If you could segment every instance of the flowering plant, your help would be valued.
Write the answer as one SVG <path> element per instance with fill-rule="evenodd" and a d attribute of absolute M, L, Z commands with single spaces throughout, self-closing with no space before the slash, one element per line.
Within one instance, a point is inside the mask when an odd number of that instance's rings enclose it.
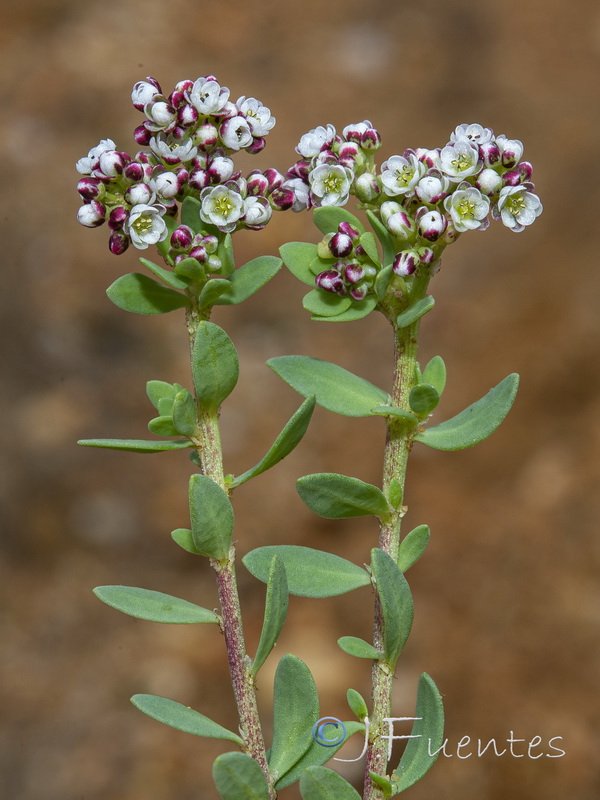
<path fill-rule="evenodd" d="M 131 616 L 162 623 L 216 624 L 223 634 L 239 720 L 238 733 L 171 699 L 139 693 L 131 700 L 144 714 L 182 731 L 235 743 L 238 750 L 218 756 L 212 769 L 217 791 L 224 800 L 274 800 L 278 792 L 299 781 L 303 800 L 355 800 L 361 796 L 340 774 L 324 766 L 352 734 L 365 736 L 364 800 L 395 796 L 421 779 L 432 765 L 444 736 L 441 693 L 426 672 L 419 681 L 413 730 L 399 764 L 392 769 L 386 724 L 391 718 L 392 680 L 413 620 L 413 600 L 405 574 L 426 550 L 430 532 L 421 524 L 401 539 L 408 454 L 415 443 L 446 451 L 470 447 L 490 435 L 508 414 L 517 392 L 518 376 L 512 374 L 455 417 L 435 425 L 428 424 L 446 384 L 446 368 L 440 355 L 421 368 L 416 357 L 420 320 L 435 304 L 427 289 L 446 247 L 468 230 L 485 230 L 491 216 L 520 232 L 542 212 L 521 143 L 476 124 L 457 126 L 444 148 L 407 150 L 375 165 L 382 138 L 368 120 L 345 127 L 340 136 L 331 124 L 303 134 L 295 150 L 300 157 L 285 174 L 271 168 L 244 176 L 235 167 L 236 152 L 260 153 L 276 120 L 261 102 L 246 95 L 231 103 L 229 91 L 212 76 L 180 81 L 167 97 L 152 77 L 134 85 L 133 105 L 147 117 L 133 135 L 142 149 L 133 158 L 106 138 L 78 162 L 81 223 L 89 228 L 108 223 L 110 252 L 120 256 L 131 244 L 139 250 L 155 245 L 164 264 L 139 259 L 154 277 L 135 272 L 118 278 L 106 292 L 121 309 L 140 314 L 158 314 L 184 308 L 190 346 L 192 390 L 157 379 L 147 383 L 147 394 L 157 413 L 148 426 L 157 439 L 86 439 L 81 445 L 148 453 L 187 449 L 196 468 L 189 481 L 190 527 L 173 530 L 172 540 L 191 555 L 206 557 L 217 578 L 218 612 L 157 591 L 125 586 L 102 586 L 93 590 L 103 602 Z M 361 319 L 377 309 L 391 322 L 395 350 L 393 382 L 388 392 L 328 361 L 295 355 L 272 358 L 268 365 L 305 399 L 259 462 L 238 476 L 224 471 L 218 413 L 238 380 L 238 354 L 228 334 L 209 320 L 214 305 L 237 305 L 275 277 L 283 262 L 298 279 L 311 287 L 303 304 L 316 320 L 337 322 Z M 334 472 L 301 476 L 296 489 L 308 507 L 326 519 L 373 515 L 379 522 L 379 538 L 365 567 L 335 555 L 294 544 L 263 546 L 245 553 L 242 564 L 267 587 L 262 633 L 253 659 L 246 652 L 237 582 L 232 495 L 237 487 L 276 465 L 302 441 L 316 404 L 347 417 L 381 416 L 386 427 L 382 488 Z M 348 634 L 337 640 L 344 653 L 372 663 L 371 707 L 355 689 L 347 689 L 348 704 L 356 719 L 344 722 L 319 717 L 318 693 L 308 665 L 294 655 L 283 655 L 275 673 L 272 744 L 267 751 L 256 704 L 256 677 L 280 635 L 291 594 L 325 599 L 367 586 L 373 590 L 375 611 L 372 643 Z M 281 246 L 281 259 L 267 254 L 236 269 L 231 236 L 241 229 L 262 230 L 275 210 L 310 210 L 322 237 L 318 243 L 294 242 Z M 342 207 L 354 195 L 369 224 Z"/>

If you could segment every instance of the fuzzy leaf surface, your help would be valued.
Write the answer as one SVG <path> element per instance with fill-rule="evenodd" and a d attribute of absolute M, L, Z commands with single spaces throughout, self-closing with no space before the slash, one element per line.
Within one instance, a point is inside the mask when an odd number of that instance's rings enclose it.
<path fill-rule="evenodd" d="M 83 446 L 127 451 L 141 453 L 152 453 L 175 450 L 185 449 L 191 447 L 192 443 L 187 440 L 163 441 L 139 440 L 103 439 L 87 439 L 79 440 L 77 444 Z"/>
<path fill-rule="evenodd" d="M 258 548 L 248 553 L 242 560 L 245 566 L 254 577 L 266 583 L 268 579 L 272 559 L 275 554 L 279 556 L 285 567 L 289 593 L 294 595 L 318 598 L 330 597 L 346 593 L 370 584 L 370 576 L 366 570 L 334 554 L 297 545 L 272 545 Z"/>
<path fill-rule="evenodd" d="M 300 780 L 300 789 L 303 800 L 360 800 L 360 795 L 340 774 L 326 767 L 317 766 L 307 769 L 303 774 Z"/>
<path fill-rule="evenodd" d="M 195 546 L 201 554 L 219 561 L 228 558 L 234 524 L 234 514 L 232 505 L 227 495 L 219 485 L 206 475 L 195 474 L 190 477 L 189 486 L 189 498 L 192 538 Z"/>
<path fill-rule="evenodd" d="M 196 547 L 193 540 L 191 529 L 183 528 L 179 528 L 171 531 L 171 537 L 175 543 L 177 543 L 181 548 L 194 555 L 203 555 Z"/>
<path fill-rule="evenodd" d="M 219 755 L 213 763 L 212 773 L 214 782 L 222 800 L 269 800 L 268 788 L 266 778 L 258 762 L 246 753 L 233 752 Z"/>
<path fill-rule="evenodd" d="M 372 211 L 367 211 L 366 214 L 370 224 L 381 244 L 383 249 L 383 263 L 384 267 L 392 265 L 396 254 L 396 249 L 391 236 L 388 230 Z"/>
<path fill-rule="evenodd" d="M 145 258 L 139 258 L 140 262 L 170 287 L 177 290 L 184 290 L 189 286 L 189 281 L 180 278 L 171 270 L 165 268 Z"/>
<path fill-rule="evenodd" d="M 480 399 L 452 418 L 416 434 L 415 440 L 435 449 L 451 451 L 470 447 L 486 439 L 497 429 L 508 413 L 514 402 L 518 388 L 519 376 L 513 372 Z"/>
<path fill-rule="evenodd" d="M 359 637 L 349 636 L 345 636 L 338 639 L 338 645 L 343 651 L 349 655 L 360 658 L 372 659 L 378 659 L 380 655 L 379 651 L 375 647 Z"/>
<path fill-rule="evenodd" d="M 337 232 L 339 224 L 343 222 L 348 222 L 362 234 L 365 230 L 361 221 L 354 215 L 344 208 L 336 206 L 323 206 L 313 210 L 313 219 L 315 224 L 322 233 L 326 234 L 332 232 Z"/>
<path fill-rule="evenodd" d="M 123 310 L 133 313 L 148 315 L 167 313 L 174 310 L 188 305 L 188 298 L 179 292 L 167 287 L 163 286 L 151 278 L 141 273 L 129 273 L 119 278 L 110 285 L 106 291 L 107 296 L 115 305 Z"/>
<path fill-rule="evenodd" d="M 377 297 L 370 296 L 361 301 L 353 301 L 347 309 L 339 314 L 332 316 L 313 316 L 312 319 L 317 321 L 334 322 L 346 322 L 355 321 L 363 318 L 373 311 L 377 304 Z"/>
<path fill-rule="evenodd" d="M 349 309 L 352 303 L 351 298 L 347 296 L 343 297 L 319 288 L 315 288 L 304 296 L 302 303 L 304 309 L 308 311 L 312 314 L 319 317 L 336 317 Z"/>
<path fill-rule="evenodd" d="M 414 611 L 412 596 L 407 582 L 398 566 L 388 554 L 379 548 L 372 548 L 372 569 L 376 582 L 376 588 L 380 599 L 384 624 L 383 635 L 384 650 L 387 662 L 393 670 L 399 655 L 410 633 L 413 621 Z"/>
<path fill-rule="evenodd" d="M 434 356 L 425 367 L 422 374 L 422 382 L 433 385 L 441 397 L 446 384 L 446 366 L 441 356 Z"/>
<path fill-rule="evenodd" d="M 197 397 L 205 408 L 216 411 L 236 386 L 239 374 L 239 364 L 237 352 L 233 343 L 224 330 L 215 324 L 207 321 L 201 321 L 198 327 L 195 339 L 192 356 L 192 374 Z"/>
<path fill-rule="evenodd" d="M 267 585 L 264 619 L 259 642 L 251 671 L 255 677 L 276 643 L 286 618 L 288 607 L 288 589 L 285 568 L 279 557 L 275 554 L 272 560 Z"/>
<path fill-rule="evenodd" d="M 428 525 L 420 525 L 409 532 L 400 543 L 397 563 L 399 568 L 403 572 L 407 571 L 422 555 L 426 548 L 430 538 L 430 530 Z"/>
<path fill-rule="evenodd" d="M 386 498 L 378 487 L 364 482 L 360 479 L 335 473 L 318 473 L 300 477 L 296 483 L 298 493 L 305 504 L 313 511 L 320 516 L 331 519 L 335 519 L 369 515 L 373 515 L 384 519 L 389 517 L 390 511 Z"/>
<path fill-rule="evenodd" d="M 332 363 L 307 356 L 294 355 L 271 358 L 266 364 L 294 389 L 306 397 L 315 395 L 317 404 L 331 411 L 342 415 L 356 417 L 373 415 L 372 409 L 376 406 L 386 405 L 391 401 L 388 394 L 364 379 Z"/>
<path fill-rule="evenodd" d="M 434 297 L 428 296 L 419 300 L 410 306 L 397 317 L 397 324 L 398 328 L 404 328 L 409 326 L 433 308 L 435 304 Z"/>
<path fill-rule="evenodd" d="M 218 623 L 219 619 L 214 612 L 179 598 L 159 592 L 135 587 L 112 585 L 96 587 L 93 592 L 104 603 L 130 616 L 153 622 L 177 624 L 202 623 Z"/>
<path fill-rule="evenodd" d="M 302 242 L 291 242 L 280 247 L 280 254 L 285 265 L 294 276 L 302 282 L 314 288 L 315 284 L 315 276 L 310 267 L 311 262 L 317 257 L 317 244 Z"/>
<path fill-rule="evenodd" d="M 148 716 L 160 722 L 178 730 L 202 737 L 224 739 L 243 745 L 243 741 L 238 735 L 227 729 L 198 712 L 180 703 L 163 697 L 146 694 L 136 694 L 131 699 L 133 705 Z"/>
<path fill-rule="evenodd" d="M 200 308 L 205 308 L 216 303 L 217 300 L 224 294 L 230 291 L 231 285 L 231 281 L 226 278 L 210 278 L 203 287 L 198 297 L 198 303 Z"/>
<path fill-rule="evenodd" d="M 231 286 L 230 290 L 219 297 L 216 301 L 216 305 L 227 305 L 238 304 L 246 300 L 257 292 L 278 273 L 282 265 L 281 259 L 267 255 L 258 257 L 248 262 L 236 270 L 231 276 L 230 282 Z"/>

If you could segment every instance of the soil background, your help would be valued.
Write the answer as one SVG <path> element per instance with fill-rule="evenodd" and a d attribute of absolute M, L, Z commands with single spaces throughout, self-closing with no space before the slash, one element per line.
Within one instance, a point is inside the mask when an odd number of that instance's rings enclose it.
<path fill-rule="evenodd" d="M 174 593 L 212 608 L 217 602 L 211 571 L 170 542 L 170 529 L 187 525 L 186 487 L 191 465 L 181 452 L 143 456 L 86 450 L 73 444 L 81 436 L 144 437 L 152 410 L 144 395 L 144 381 L 155 378 L 190 384 L 181 313 L 152 318 L 123 314 L 103 293 L 117 276 L 138 267 L 134 248 L 118 259 L 108 253 L 106 229 L 89 231 L 76 224 L 75 161 L 104 137 L 135 153 L 131 132 L 142 119 L 129 103 L 130 88 L 139 78 L 154 75 L 168 92 L 177 80 L 212 73 L 237 96 L 258 96 L 279 119 L 265 150 L 247 166 L 288 168 L 301 134 L 319 124 L 372 120 L 383 136 L 381 160 L 408 147 L 444 145 L 457 123 L 479 122 L 523 142 L 545 210 L 534 226 L 517 237 L 500 225 L 461 238 L 448 252 L 431 290 L 439 302 L 423 324 L 422 362 L 441 352 L 450 378 L 437 420 L 455 413 L 513 370 L 523 375 L 518 401 L 499 433 L 472 450 L 446 454 L 416 446 L 409 472 L 407 529 L 427 521 L 433 533 L 427 555 L 410 571 L 417 619 L 398 671 L 394 709 L 398 716 L 412 715 L 418 674 L 429 671 L 446 698 L 448 753 L 409 794 L 412 800 L 596 800 L 600 795 L 598 674 L 600 663 L 600 488 L 599 298 L 597 187 L 600 183 L 600 7 L 596 0 L 505 0 L 501 3 L 431 0 L 204 2 L 22 0 L 4 14 L 0 36 L 2 157 L 0 162 L 2 249 L 2 500 L 0 750 L 0 795 L 11 800 L 197 800 L 217 798 L 209 768 L 226 744 L 178 733 L 140 715 L 128 702 L 134 692 L 162 693 L 236 729 L 222 638 L 211 626 L 157 626 L 120 615 L 98 602 L 90 591 L 96 584 L 129 584 Z M 239 308 L 221 309 L 213 319 L 227 327 L 241 354 L 240 384 L 223 411 L 226 468 L 236 473 L 258 460 L 298 403 L 298 397 L 263 365 L 272 356 L 296 352 L 333 360 L 383 386 L 389 386 L 391 345 L 382 317 L 343 325 L 312 323 L 300 306 L 304 288 L 284 271 L 262 293 Z M 239 552 L 281 541 L 321 548 L 364 563 L 376 533 L 373 521 L 327 521 L 314 517 L 295 495 L 294 480 L 306 472 L 337 471 L 378 483 L 383 439 L 381 421 L 341 418 L 319 409 L 300 448 L 277 468 L 235 492 Z M 322 714 L 347 718 L 346 687 L 369 693 L 369 664 L 342 654 L 335 642 L 340 635 L 369 636 L 373 600 L 366 589 L 329 601 L 293 599 L 286 629 L 259 679 L 261 712 L 269 728 L 272 678 L 278 656 L 291 651 L 309 663 L 320 689 Z M 277 215 L 265 232 L 236 236 L 239 264 L 291 240 L 316 240 L 309 215 Z M 251 652 L 259 636 L 265 589 L 241 568 L 240 583 Z M 457 758 L 457 742 L 465 736 L 504 743 L 513 731 L 515 755 Z M 362 762 L 342 766 L 344 774 L 359 785 Z M 541 744 L 529 758 L 526 744 L 538 735 Z M 300 797 L 294 787 L 281 793 L 282 800 Z M 358 756 L 358 740 L 344 754 Z"/>

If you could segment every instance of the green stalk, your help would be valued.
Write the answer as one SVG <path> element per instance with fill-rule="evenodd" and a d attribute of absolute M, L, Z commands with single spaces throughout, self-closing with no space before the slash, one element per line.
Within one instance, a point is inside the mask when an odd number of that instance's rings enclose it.
<path fill-rule="evenodd" d="M 425 296 L 430 278 L 429 271 L 425 269 L 422 274 L 416 274 L 409 298 L 398 298 L 393 294 L 382 308 L 392 326 L 394 335 L 394 375 L 391 395 L 392 406 L 410 412 L 409 394 L 415 384 L 416 360 L 420 318 L 406 328 L 398 328 L 396 320 L 399 313 Z M 387 772 L 388 739 L 382 738 L 389 733 L 389 726 L 384 720 L 393 716 L 391 707 L 394 675 L 383 659 L 373 662 L 372 675 L 372 713 L 370 718 L 369 739 L 365 765 L 364 800 L 383 800 L 385 794 L 371 781 L 370 772 L 385 776 Z M 407 464 L 412 444 L 412 432 L 407 433 L 406 422 L 389 416 L 387 422 L 383 469 L 383 492 L 388 497 L 392 479 L 398 482 L 403 498 L 398 509 L 393 512 L 389 521 L 381 523 L 378 546 L 397 562 L 402 521 L 407 509 L 404 503 L 404 493 Z M 375 599 L 373 645 L 379 650 L 383 650 L 383 619 L 380 601 L 377 595 Z"/>
<path fill-rule="evenodd" d="M 270 800 L 275 800 L 276 794 L 269 771 L 264 740 L 258 711 L 254 678 L 250 672 L 251 662 L 246 652 L 235 566 L 235 548 L 232 544 L 226 563 L 211 561 L 211 565 L 215 570 L 222 621 L 222 631 L 224 635 L 231 678 L 240 724 L 240 734 L 244 742 L 244 750 L 258 762 L 266 777 Z M 225 485 L 218 412 L 209 412 L 197 402 L 198 451 L 203 473 L 214 481 L 227 493 L 229 488 Z M 192 354 L 198 325 L 207 316 L 195 309 L 187 311 L 186 320 Z"/>

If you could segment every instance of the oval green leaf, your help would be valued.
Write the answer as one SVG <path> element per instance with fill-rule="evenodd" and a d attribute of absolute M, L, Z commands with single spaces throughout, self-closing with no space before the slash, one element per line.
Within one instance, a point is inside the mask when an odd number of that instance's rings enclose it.
<path fill-rule="evenodd" d="M 185 258 L 175 264 L 174 271 L 177 276 L 181 276 L 188 279 L 189 281 L 202 282 L 206 280 L 206 271 L 203 265 L 199 261 L 194 258 Z"/>
<path fill-rule="evenodd" d="M 181 224 L 188 226 L 197 234 L 203 227 L 203 223 L 200 216 L 201 203 L 198 199 L 190 196 L 188 196 L 183 200 L 181 208 Z"/>
<path fill-rule="evenodd" d="M 312 319 L 316 321 L 339 322 L 346 322 L 355 321 L 363 318 L 373 311 L 377 304 L 377 297 L 370 296 L 361 301 L 352 301 L 351 305 L 343 312 L 334 316 L 313 316 Z"/>
<path fill-rule="evenodd" d="M 181 548 L 194 555 L 202 555 L 202 553 L 195 547 L 191 529 L 179 528 L 171 531 L 171 537 Z"/>
<path fill-rule="evenodd" d="M 276 643 L 286 618 L 288 607 L 288 588 L 284 565 L 277 555 L 273 555 L 267 586 L 264 619 L 260 638 L 256 654 L 251 669 L 251 673 L 255 677 Z"/>
<path fill-rule="evenodd" d="M 189 498 L 192 538 L 195 546 L 201 554 L 222 562 L 228 558 L 234 524 L 234 517 L 233 508 L 227 495 L 223 489 L 209 477 L 201 474 L 195 474 L 190 477 L 189 486 Z"/>
<path fill-rule="evenodd" d="M 319 714 L 319 704 L 316 686 L 309 669 L 304 662 L 288 653 L 280 660 L 275 674 L 274 685 L 273 718 L 273 741 L 269 757 L 269 768 L 275 782 L 292 768 L 307 751 L 312 743 L 312 727 L 317 722 Z"/>
<path fill-rule="evenodd" d="M 393 265 L 389 263 L 386 267 L 379 271 L 375 279 L 374 286 L 374 290 L 376 295 L 379 300 L 383 300 L 388 289 L 393 275 Z"/>
<path fill-rule="evenodd" d="M 158 265 L 145 258 L 139 258 L 140 262 L 170 287 L 177 290 L 185 290 L 189 284 L 189 280 L 182 279 L 175 275 L 173 271 Z"/>
<path fill-rule="evenodd" d="M 310 265 L 317 255 L 317 244 L 302 242 L 292 242 L 283 245 L 280 249 L 280 254 L 285 265 L 294 276 L 307 285 L 315 287 L 315 276 L 310 269 Z"/>
<path fill-rule="evenodd" d="M 374 231 L 382 246 L 383 252 L 383 263 L 385 267 L 392 265 L 396 254 L 396 249 L 391 236 L 388 230 L 372 211 L 367 211 L 366 214 L 370 224 Z"/>
<path fill-rule="evenodd" d="M 215 411 L 234 389 L 239 375 L 239 363 L 236 349 L 232 341 L 222 328 L 208 321 L 201 321 L 198 327 L 193 347 L 192 358 L 192 374 L 197 397 L 204 407 L 209 410 Z"/>
<path fill-rule="evenodd" d="M 389 404 L 390 399 L 388 394 L 364 379 L 332 363 L 307 356 L 294 355 L 272 358 L 266 364 L 287 383 L 305 397 L 315 395 L 317 404 L 335 413 L 351 417 L 372 416 L 372 407 Z"/>
<path fill-rule="evenodd" d="M 148 315 L 167 313 L 176 309 L 189 305 L 188 298 L 179 292 L 162 285 L 145 275 L 138 273 L 129 273 L 119 278 L 110 285 L 106 291 L 107 296 L 118 307 L 126 311 L 139 314 Z"/>
<path fill-rule="evenodd" d="M 179 598 L 159 592 L 135 587 L 110 585 L 97 587 L 92 591 L 104 603 L 130 616 L 149 621 L 176 624 L 205 623 L 219 623 L 219 618 L 214 612 Z"/>
<path fill-rule="evenodd" d="M 424 524 L 417 527 L 408 533 L 406 537 L 400 543 L 397 562 L 399 567 L 402 572 L 406 572 L 422 555 L 426 548 L 430 538 L 430 531 L 429 526 Z"/>
<path fill-rule="evenodd" d="M 322 317 L 335 317 L 348 309 L 351 305 L 352 301 L 350 297 L 342 297 L 338 295 L 319 288 L 315 288 L 304 296 L 302 303 L 304 309 L 317 316 Z"/>
<path fill-rule="evenodd" d="M 246 753 L 232 752 L 218 756 L 213 764 L 212 773 L 217 790 L 223 800 L 270 800 L 266 778 L 258 762 Z"/>
<path fill-rule="evenodd" d="M 409 326 L 419 319 L 434 307 L 435 301 L 433 297 L 428 296 L 419 300 L 410 306 L 398 316 L 396 321 L 398 328 L 404 328 Z"/>
<path fill-rule="evenodd" d="M 409 397 L 409 404 L 412 411 L 420 418 L 426 417 L 437 407 L 440 397 L 438 392 L 433 385 L 425 383 L 419 383 L 412 388 Z"/>
<path fill-rule="evenodd" d="M 306 505 L 317 514 L 325 518 L 334 519 L 368 515 L 373 515 L 383 519 L 389 518 L 390 510 L 385 497 L 380 489 L 359 479 L 335 473 L 316 473 L 299 478 L 296 483 L 297 492 Z"/>
<path fill-rule="evenodd" d="M 423 382 L 433 385 L 441 397 L 446 384 L 446 366 L 441 356 L 434 356 L 428 363 L 423 371 L 422 376 Z"/>
<path fill-rule="evenodd" d="M 231 481 L 230 486 L 234 488 L 251 479 L 271 468 L 293 451 L 305 434 L 314 410 L 316 402 L 315 397 L 308 397 L 286 424 L 264 457 L 252 468 Z"/>
<path fill-rule="evenodd" d="M 246 300 L 257 292 L 278 273 L 282 265 L 281 259 L 268 255 L 255 258 L 242 266 L 233 273 L 230 280 L 230 290 L 216 300 L 216 305 L 225 305 L 238 304 Z"/>
<path fill-rule="evenodd" d="M 181 433 L 174 427 L 172 417 L 170 416 L 162 416 L 156 417 L 149 421 L 148 426 L 148 430 L 156 435 L 165 436 L 176 436 Z"/>
<path fill-rule="evenodd" d="M 146 694 L 136 694 L 131 699 L 133 705 L 148 716 L 160 722 L 178 730 L 202 737 L 224 739 L 243 745 L 242 739 L 236 734 L 196 711 L 175 701 L 163 697 Z"/>
<path fill-rule="evenodd" d="M 158 380 L 149 380 L 146 385 L 146 392 L 149 399 L 153 406 L 158 410 L 161 415 L 170 415 L 174 398 L 180 389 L 177 384 L 174 385 L 164 381 Z M 165 400 L 170 401 L 167 405 L 161 405 Z"/>
<path fill-rule="evenodd" d="M 231 281 L 227 278 L 210 278 L 204 285 L 198 297 L 198 304 L 200 308 L 205 308 L 214 304 L 215 304 L 220 297 L 231 289 Z"/>
<path fill-rule="evenodd" d="M 186 388 L 175 395 L 172 408 L 172 423 L 177 433 L 185 436 L 192 437 L 197 434 L 197 417 L 196 404 L 194 398 Z"/>
<path fill-rule="evenodd" d="M 443 742 L 444 722 L 444 712 L 442 698 L 432 678 L 424 672 L 420 677 L 418 688 L 415 716 L 417 718 L 410 734 L 418 738 L 409 739 L 397 769 L 392 774 L 392 781 L 394 788 L 394 793 L 398 794 L 418 782 L 427 772 L 435 762 Z"/>
<path fill-rule="evenodd" d="M 313 210 L 313 218 L 314 222 L 321 232 L 325 234 L 338 231 L 338 227 L 341 222 L 347 222 L 357 229 L 360 233 L 364 233 L 364 227 L 361 221 L 354 215 L 344 208 L 336 206 L 323 206 Z"/>
<path fill-rule="evenodd" d="M 514 402 L 519 384 L 519 374 L 513 373 L 507 377 L 480 399 L 455 416 L 436 426 L 426 429 L 415 436 L 415 440 L 435 449 L 450 451 L 468 448 L 486 439 L 497 429 L 508 413 Z"/>
<path fill-rule="evenodd" d="M 368 716 L 368 708 L 365 700 L 361 694 L 355 689 L 349 688 L 346 694 L 348 705 L 352 711 L 361 722 Z"/>
<path fill-rule="evenodd" d="M 86 439 L 80 440 L 76 444 L 83 446 L 128 451 L 140 453 L 153 453 L 174 450 L 186 449 L 193 445 L 189 440 L 161 441 L 138 440 L 102 439 Z"/>
<path fill-rule="evenodd" d="M 262 582 L 267 582 L 273 556 L 277 553 L 285 567 L 289 593 L 294 595 L 318 598 L 337 596 L 370 584 L 370 576 L 366 570 L 334 554 L 305 547 L 292 545 L 273 545 L 258 548 L 248 553 L 242 560 L 249 572 Z"/>
<path fill-rule="evenodd" d="M 374 265 L 379 266 L 380 264 L 380 259 L 375 236 L 370 232 L 365 232 L 360 237 L 359 242 Z"/>
<path fill-rule="evenodd" d="M 338 773 L 326 767 L 318 766 L 307 769 L 303 774 L 300 780 L 300 789 L 303 800 L 360 800 L 360 794 Z"/>
<path fill-rule="evenodd" d="M 392 670 L 409 635 L 412 626 L 414 611 L 412 596 L 407 582 L 398 566 L 388 554 L 379 548 L 372 548 L 372 571 L 375 578 L 377 591 L 381 604 L 383 619 L 383 639 L 386 661 Z"/>
<path fill-rule="evenodd" d="M 355 657 L 375 660 L 379 658 L 381 654 L 375 647 L 359 637 L 349 636 L 338 638 L 338 646 L 347 654 Z"/>

